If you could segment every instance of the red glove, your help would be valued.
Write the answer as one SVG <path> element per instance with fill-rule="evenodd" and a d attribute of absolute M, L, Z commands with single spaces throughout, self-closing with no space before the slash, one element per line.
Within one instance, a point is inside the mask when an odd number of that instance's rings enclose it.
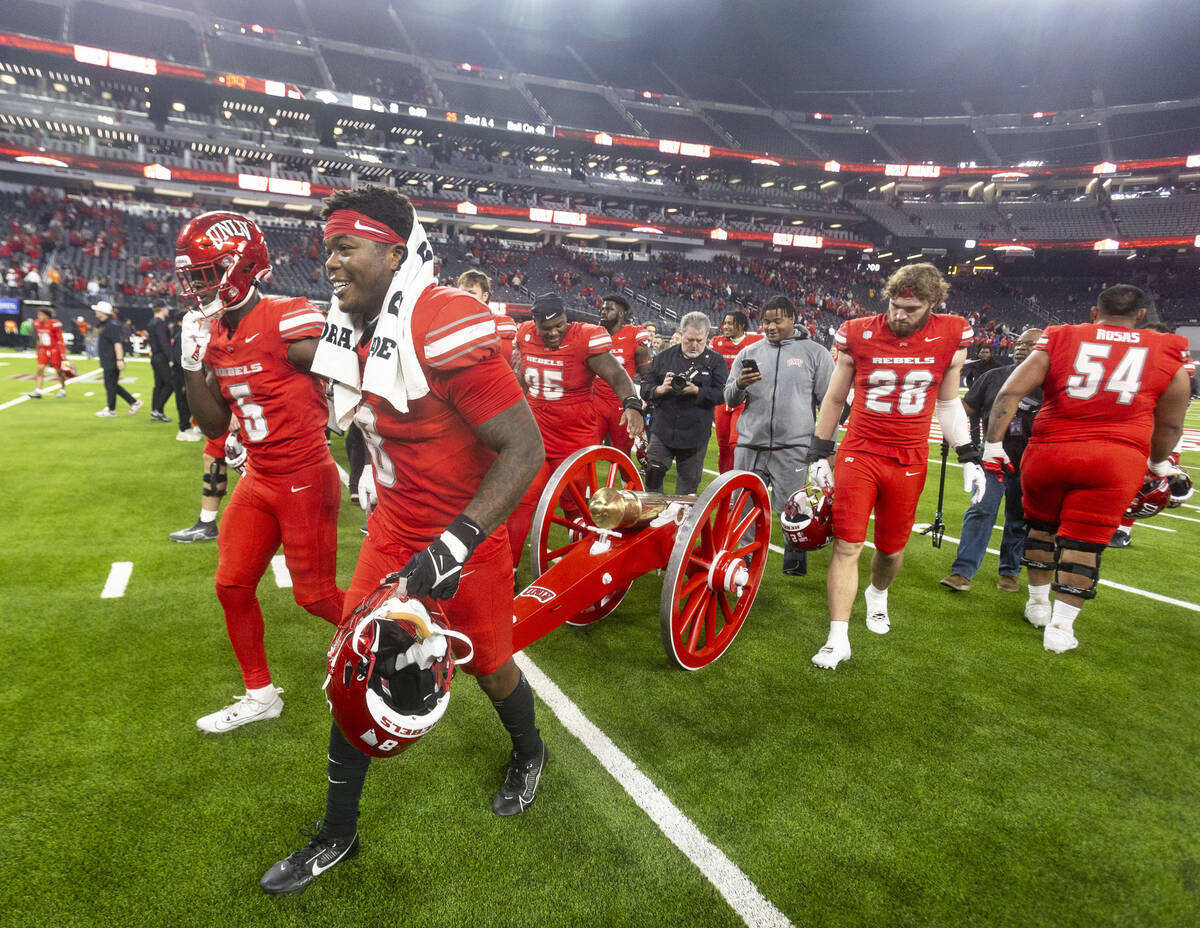
<path fill-rule="evenodd" d="M 983 468 L 987 473 L 996 477 L 1000 482 L 1004 482 L 1007 476 L 1015 472 L 1015 468 L 1003 448 L 1002 442 L 985 442 L 983 453 Z"/>

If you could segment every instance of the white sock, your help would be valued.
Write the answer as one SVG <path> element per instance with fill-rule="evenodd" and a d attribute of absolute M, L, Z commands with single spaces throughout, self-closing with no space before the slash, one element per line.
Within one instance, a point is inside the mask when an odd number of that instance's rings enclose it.
<path fill-rule="evenodd" d="M 1036 585 L 1030 583 L 1028 586 L 1028 595 L 1030 603 L 1046 604 L 1049 603 L 1050 584 Z"/>
<path fill-rule="evenodd" d="M 830 630 L 827 644 L 835 647 L 842 646 L 849 648 L 848 635 L 848 622 L 836 621 L 831 621 L 830 626 Z"/>
<path fill-rule="evenodd" d="M 217 518 L 217 510 L 209 510 L 201 509 L 199 522 L 206 524 L 215 522 Z"/>
<path fill-rule="evenodd" d="M 269 684 L 264 687 L 256 689 L 248 689 L 248 694 L 257 701 L 262 702 L 272 702 L 276 694 L 275 688 L 273 684 Z"/>
<path fill-rule="evenodd" d="M 1080 607 L 1070 605 L 1061 601 L 1054 602 L 1050 625 L 1061 628 L 1068 632 L 1073 632 L 1073 623 L 1080 611 Z"/>

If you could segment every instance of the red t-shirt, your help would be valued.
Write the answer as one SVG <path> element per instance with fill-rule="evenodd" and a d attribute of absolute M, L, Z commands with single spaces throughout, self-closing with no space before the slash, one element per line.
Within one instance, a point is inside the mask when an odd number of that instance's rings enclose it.
<path fill-rule="evenodd" d="M 931 313 L 925 325 L 912 334 L 900 339 L 887 326 L 886 313 L 850 320 L 842 325 L 834 338 L 838 352 L 849 352 L 855 364 L 854 396 L 847 434 L 840 448 L 845 451 L 855 450 L 890 457 L 905 465 L 927 461 L 930 424 L 941 382 L 957 351 L 970 345 L 974 332 L 964 317 Z"/>
<path fill-rule="evenodd" d="M 1046 352 L 1051 363 L 1043 384 L 1043 404 L 1034 422 L 1032 443 L 1105 441 L 1131 445 L 1148 455 L 1156 402 L 1180 367 L 1190 363 L 1188 341 L 1183 336 L 1111 325 L 1090 324 L 1049 326 L 1033 349 Z"/>
<path fill-rule="evenodd" d="M 371 453 L 379 502 L 371 520 L 371 529 L 382 531 L 387 539 L 423 547 L 435 539 L 467 507 L 497 455 L 474 435 L 473 428 L 522 401 L 522 391 L 501 351 L 490 311 L 472 296 L 452 287 L 429 287 L 417 300 L 411 323 L 415 348 L 431 392 L 409 403 L 408 413 L 401 413 L 384 398 L 367 392 L 355 415 Z M 361 370 L 365 365 L 370 342 L 368 337 L 357 348 Z"/>
<path fill-rule="evenodd" d="M 601 326 L 577 322 L 570 323 L 559 348 L 551 350 L 544 345 L 533 321 L 521 323 L 518 332 L 517 349 L 520 354 L 520 375 L 527 387 L 527 398 L 543 436 L 547 461 L 557 461 L 592 443 L 595 439 L 596 425 L 592 399 L 592 383 L 595 376 L 587 362 L 591 357 L 611 351 L 612 342 L 608 332 Z"/>
<path fill-rule="evenodd" d="M 232 332 L 222 317 L 212 323 L 212 334 L 204 360 L 216 379 L 223 397 L 239 420 L 241 439 L 246 448 L 250 467 L 265 474 L 283 474 L 324 461 L 330 457 L 324 436 L 329 414 L 322 381 L 294 367 L 286 357 L 290 344 L 308 338 L 321 338 L 325 319 L 322 313 L 304 298 L 262 297 Z"/>
<path fill-rule="evenodd" d="M 47 320 L 35 320 L 33 326 L 37 336 L 37 346 L 47 352 L 62 354 L 65 350 L 65 345 L 62 324 L 57 320 L 49 319 Z"/>
<path fill-rule="evenodd" d="M 612 346 L 610 350 L 613 355 L 622 365 L 632 380 L 637 374 L 636 354 L 639 345 L 644 346 L 649 353 L 652 349 L 652 338 L 647 330 L 637 325 L 624 325 L 611 335 Z M 601 400 L 619 403 L 622 398 L 618 398 L 613 390 L 603 379 L 596 377 L 593 383 L 593 394 Z"/>

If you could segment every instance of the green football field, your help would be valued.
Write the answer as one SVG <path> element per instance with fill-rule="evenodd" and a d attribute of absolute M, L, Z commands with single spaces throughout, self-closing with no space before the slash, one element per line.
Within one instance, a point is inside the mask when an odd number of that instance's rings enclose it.
<path fill-rule="evenodd" d="M 201 735 L 193 723 L 243 691 L 212 585 L 216 545 L 175 545 L 166 536 L 197 519 L 201 445 L 174 441 L 175 427 L 139 414 L 98 421 L 103 387 L 84 376 L 63 399 L 24 400 L 33 357 L 0 352 L 3 501 L 2 729 L 0 926 L 419 925 L 1180 926 L 1200 925 L 1200 508 L 1190 504 L 1135 527 L 1132 547 L 1105 554 L 1102 591 L 1077 620 L 1078 651 L 1050 655 L 1021 615 L 1024 597 L 995 590 L 996 555 L 988 555 L 970 593 L 955 595 L 937 583 L 949 570 L 965 500 L 956 466 L 947 475 L 947 540 L 939 551 L 915 535 L 890 599 L 892 633 L 880 638 L 865 630 L 861 595 L 850 630 L 854 658 L 832 673 L 809 664 L 828 632 L 823 579 L 829 551 L 813 554 L 807 579 L 781 577 L 776 553 L 740 637 L 717 663 L 691 674 L 671 668 L 658 632 L 661 577 L 645 575 L 614 614 L 587 629 L 560 628 L 523 652 L 551 757 L 536 804 L 513 820 L 490 813 L 509 743 L 484 695 L 461 675 L 447 719 L 404 757 L 374 764 L 363 801 L 362 855 L 321 877 L 300 897 L 270 899 L 257 888 L 261 873 L 299 846 L 323 810 L 329 713 L 320 688 L 331 627 L 301 610 L 269 571 L 260 587 L 271 667 L 286 704 L 282 717 L 219 736 Z M 353 570 L 363 516 L 346 498 L 340 523 L 339 580 L 345 585 Z M 101 598 L 116 562 L 133 564 L 122 596 Z M 149 400 L 150 365 L 130 364 L 126 387 Z M 933 465 L 918 520 L 931 521 L 938 488 Z"/>

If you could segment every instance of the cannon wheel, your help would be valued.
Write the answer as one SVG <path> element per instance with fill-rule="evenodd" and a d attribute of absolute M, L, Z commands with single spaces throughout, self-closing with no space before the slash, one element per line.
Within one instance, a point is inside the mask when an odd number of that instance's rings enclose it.
<path fill-rule="evenodd" d="M 696 670 L 720 658 L 736 637 L 750 609 L 764 574 L 770 537 L 771 513 L 766 487 L 761 478 L 749 472 L 733 471 L 720 475 L 702 493 L 678 531 L 665 574 L 660 607 L 661 638 L 668 656 L 682 669 Z"/>
<path fill-rule="evenodd" d="M 598 445 L 586 448 L 574 453 L 563 461 L 554 472 L 541 495 L 533 520 L 530 541 L 530 563 L 533 576 L 539 576 L 555 563 L 575 544 L 591 544 L 597 537 L 587 532 L 581 538 L 577 533 L 577 517 L 593 525 L 586 502 L 596 490 L 602 487 L 642 490 L 644 486 L 641 474 L 627 455 L 609 446 Z M 630 585 L 626 584 L 610 593 L 565 623 L 576 626 L 589 625 L 605 617 L 620 604 Z"/>

